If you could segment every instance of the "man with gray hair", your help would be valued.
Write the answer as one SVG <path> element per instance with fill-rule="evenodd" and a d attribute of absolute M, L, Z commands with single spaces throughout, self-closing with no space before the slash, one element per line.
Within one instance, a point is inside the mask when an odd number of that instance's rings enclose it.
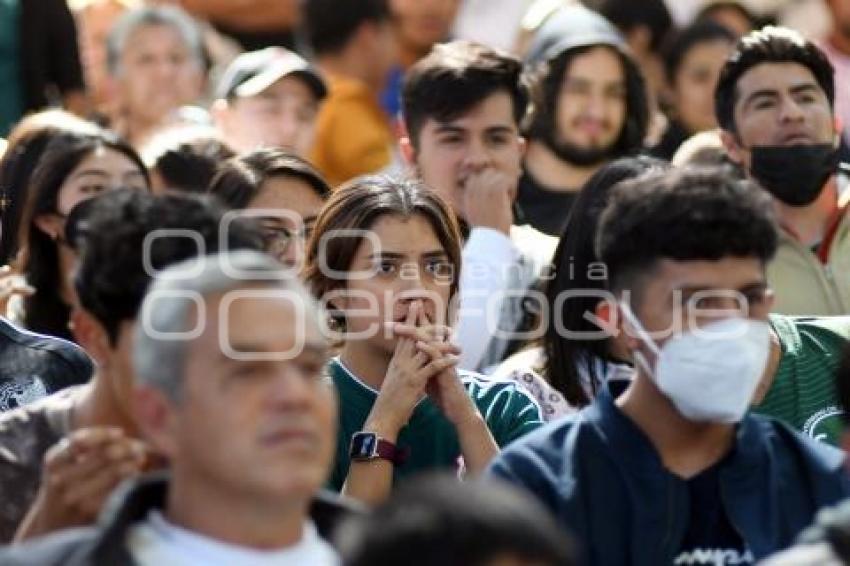
<path fill-rule="evenodd" d="M 224 211 L 206 197 L 174 193 L 159 196 L 133 189 L 118 189 L 93 198 L 72 210 L 66 224 L 65 241 L 80 254 L 73 283 L 78 301 L 71 316 L 76 340 L 96 362 L 96 371 L 90 382 L 63 390 L 39 401 L 0 415 L 0 542 L 29 538 L 69 527 L 92 524 L 111 490 L 122 481 L 155 462 L 139 440 L 142 436 L 131 410 L 133 375 L 131 357 L 133 326 L 149 284 L 156 273 L 179 261 L 224 249 L 263 249 L 258 229 L 236 220 L 222 234 Z"/>
<path fill-rule="evenodd" d="M 205 61 L 202 34 L 197 22 L 176 6 L 145 6 L 127 12 L 116 22 L 107 39 L 107 65 L 113 97 L 109 117 L 112 128 L 130 141 L 135 147 L 139 147 L 159 128 L 175 121 L 203 121 L 206 117 L 202 110 L 196 109 L 197 118 L 189 117 L 190 109 L 183 108 L 201 98 L 205 82 Z"/>
<path fill-rule="evenodd" d="M 317 496 L 330 471 L 335 447 L 336 402 L 333 387 L 323 376 L 329 345 L 320 328 L 320 309 L 295 276 L 284 273 L 280 264 L 262 252 L 238 251 L 199 257 L 173 266 L 161 272 L 147 294 L 135 330 L 133 355 L 136 369 L 133 403 L 137 420 L 148 441 L 169 460 L 170 476 L 149 476 L 119 489 L 96 527 L 56 535 L 0 554 L 0 563 L 8 565 L 72 563 L 76 565 L 99 564 L 217 564 L 322 565 L 339 563 L 336 553 L 320 535 L 339 518 L 345 507 L 326 496 Z"/>

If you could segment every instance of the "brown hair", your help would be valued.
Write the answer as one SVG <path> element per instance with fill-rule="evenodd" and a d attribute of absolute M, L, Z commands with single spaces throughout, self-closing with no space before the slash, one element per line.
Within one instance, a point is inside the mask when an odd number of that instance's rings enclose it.
<path fill-rule="evenodd" d="M 346 273 L 350 269 L 351 263 L 363 238 L 355 235 L 335 237 L 320 246 L 326 255 L 323 262 L 318 261 L 319 244 L 323 235 L 336 230 L 369 230 L 379 218 L 390 214 L 406 218 L 419 214 L 428 221 L 445 251 L 453 268 L 450 297 L 455 297 L 458 291 L 461 262 L 461 238 L 457 221 L 450 207 L 440 195 L 426 186 L 420 181 L 412 179 L 400 179 L 383 176 L 366 176 L 354 180 L 342 186 L 335 191 L 319 214 L 314 231 L 307 245 L 304 279 L 315 296 L 320 299 L 327 293 L 345 286 L 346 279 L 333 277 L 321 269 L 326 266 L 331 273 Z"/>

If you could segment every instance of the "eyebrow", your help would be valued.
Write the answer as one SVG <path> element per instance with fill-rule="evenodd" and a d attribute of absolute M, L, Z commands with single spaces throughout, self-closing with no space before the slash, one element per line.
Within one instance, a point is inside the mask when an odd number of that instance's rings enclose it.
<path fill-rule="evenodd" d="M 240 353 L 274 353 L 278 351 L 275 347 L 270 349 L 264 345 L 259 343 L 237 342 L 231 342 L 229 345 L 231 350 Z M 327 347 L 317 343 L 305 343 L 296 357 L 306 354 L 321 357 L 327 356 L 329 351 Z M 219 350 L 220 358 L 226 362 L 235 363 L 239 363 L 245 360 L 238 360 L 228 356 L 226 352 Z"/>
<path fill-rule="evenodd" d="M 87 169 L 76 173 L 70 178 L 95 177 L 102 178 L 109 177 L 107 173 L 101 170 L 93 169 Z"/>
<path fill-rule="evenodd" d="M 466 129 L 459 126 L 444 123 L 440 123 L 436 128 L 436 133 L 455 133 L 459 134 L 466 133 Z"/>
<path fill-rule="evenodd" d="M 499 125 L 497 126 L 492 126 L 485 129 L 486 133 L 491 134 L 515 134 L 516 130 L 512 127 L 504 125 Z"/>
<path fill-rule="evenodd" d="M 383 251 L 378 253 L 369 254 L 368 258 L 371 259 L 379 258 L 384 259 L 403 259 L 407 257 L 407 254 L 395 252 Z M 430 250 L 420 254 L 420 258 L 430 259 L 440 257 L 446 257 L 449 255 L 443 250 Z"/>
<path fill-rule="evenodd" d="M 760 89 L 748 95 L 744 102 L 745 106 L 752 103 L 755 99 L 763 97 L 775 97 L 779 96 L 779 91 L 776 89 Z M 793 94 L 798 94 L 811 91 L 817 92 L 821 89 L 817 84 L 809 82 L 796 85 L 790 88 L 790 92 Z"/>
<path fill-rule="evenodd" d="M 682 299 L 685 300 L 695 293 L 707 291 L 735 291 L 744 294 L 747 292 L 762 290 L 767 288 L 768 286 L 767 282 L 763 281 L 749 283 L 735 289 L 731 289 L 719 287 L 699 285 L 686 286 L 674 288 L 672 292 L 679 291 L 682 293 Z"/>

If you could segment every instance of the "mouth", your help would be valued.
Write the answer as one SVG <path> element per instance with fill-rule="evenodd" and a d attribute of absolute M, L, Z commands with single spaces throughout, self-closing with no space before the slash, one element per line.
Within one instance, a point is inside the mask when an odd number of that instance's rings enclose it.
<path fill-rule="evenodd" d="M 287 448 L 312 450 L 316 446 L 317 442 L 315 435 L 310 431 L 306 429 L 296 428 L 286 428 L 284 429 L 276 430 L 263 435 L 260 438 L 261 443 L 266 447 L 273 448 Z"/>
<path fill-rule="evenodd" d="M 592 120 L 582 120 L 574 124 L 575 130 L 581 132 L 590 137 L 597 137 L 601 136 L 609 130 L 608 125 L 604 122 Z"/>
<path fill-rule="evenodd" d="M 784 136 L 781 140 L 781 144 L 784 145 L 807 144 L 813 144 L 814 142 L 811 136 L 805 133 L 794 133 Z"/>

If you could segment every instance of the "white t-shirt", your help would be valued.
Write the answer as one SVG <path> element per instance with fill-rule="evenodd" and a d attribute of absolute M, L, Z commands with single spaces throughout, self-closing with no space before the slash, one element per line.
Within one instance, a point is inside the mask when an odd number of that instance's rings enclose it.
<path fill-rule="evenodd" d="M 152 509 L 144 521 L 130 528 L 127 535 L 127 543 L 131 555 L 139 566 L 300 566 L 304 565 L 319 566 L 337 566 L 340 562 L 338 555 L 328 543 L 320 538 L 313 523 L 308 521 L 304 526 L 302 539 L 295 545 L 278 550 L 257 550 L 225 543 L 179 527 L 171 523 L 158 511 Z"/>

